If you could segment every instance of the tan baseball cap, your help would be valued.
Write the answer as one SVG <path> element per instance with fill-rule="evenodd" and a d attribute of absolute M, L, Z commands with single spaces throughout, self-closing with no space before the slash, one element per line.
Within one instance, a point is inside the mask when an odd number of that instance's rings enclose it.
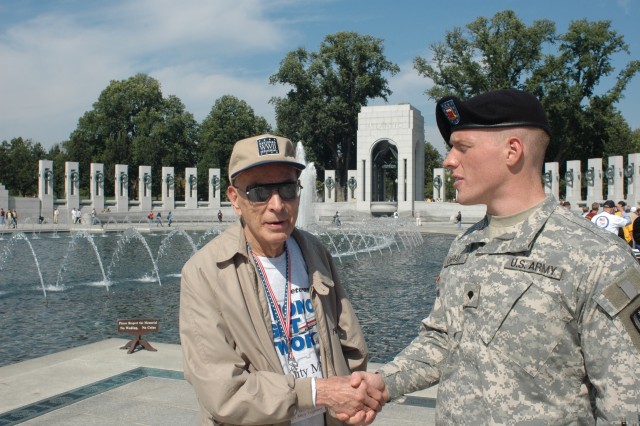
<path fill-rule="evenodd" d="M 293 144 L 289 139 L 269 134 L 263 134 L 238 141 L 234 145 L 229 164 L 229 177 L 232 183 L 235 177 L 241 173 L 251 168 L 263 165 L 276 163 L 289 165 L 300 170 L 304 169 L 305 165 L 299 162 L 295 157 L 295 148 Z"/>

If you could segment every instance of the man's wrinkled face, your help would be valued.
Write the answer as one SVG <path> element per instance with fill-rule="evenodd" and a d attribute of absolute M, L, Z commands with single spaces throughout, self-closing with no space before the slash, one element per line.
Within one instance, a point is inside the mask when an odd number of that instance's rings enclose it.
<path fill-rule="evenodd" d="M 286 184 L 295 184 L 298 180 L 298 170 L 290 166 L 279 164 L 269 164 L 252 168 L 243 172 L 234 179 L 234 185 L 228 187 L 227 194 L 236 213 L 242 217 L 247 240 L 251 248 L 256 254 L 271 257 L 281 254 L 285 242 L 294 230 L 299 208 L 299 197 L 291 198 L 290 193 L 291 186 Z M 288 187 L 282 189 L 282 195 L 277 184 L 284 184 Z M 266 201 L 260 201 L 269 191 L 270 195 Z M 247 194 L 247 190 L 253 188 L 252 194 Z M 271 185 L 265 187 L 261 185 Z"/>

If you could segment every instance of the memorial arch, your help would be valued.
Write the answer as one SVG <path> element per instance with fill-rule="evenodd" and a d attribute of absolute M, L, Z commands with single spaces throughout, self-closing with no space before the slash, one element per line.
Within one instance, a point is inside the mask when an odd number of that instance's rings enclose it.
<path fill-rule="evenodd" d="M 374 215 L 389 215 L 395 212 L 413 214 L 414 202 L 424 200 L 424 120 L 419 110 L 408 104 L 363 107 L 358 117 L 357 148 L 357 167 L 354 178 L 358 188 L 353 193 L 358 211 L 367 211 Z"/>

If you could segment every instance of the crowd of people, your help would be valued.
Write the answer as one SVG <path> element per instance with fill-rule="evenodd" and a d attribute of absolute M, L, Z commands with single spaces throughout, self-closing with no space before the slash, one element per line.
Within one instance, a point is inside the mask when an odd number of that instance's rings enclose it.
<path fill-rule="evenodd" d="M 3 226 L 7 228 L 16 229 L 18 228 L 18 215 L 15 209 L 7 209 L 5 212 L 4 208 L 0 208 L 0 226 Z"/>
<path fill-rule="evenodd" d="M 590 208 L 583 207 L 581 216 L 590 221 L 600 228 L 617 235 L 628 244 L 631 248 L 636 249 L 640 242 L 640 222 L 638 212 L 636 206 L 630 206 L 623 200 L 616 202 L 612 200 L 607 200 L 602 203 L 597 202 L 593 202 Z M 567 207 L 568 201 L 561 204 Z"/>

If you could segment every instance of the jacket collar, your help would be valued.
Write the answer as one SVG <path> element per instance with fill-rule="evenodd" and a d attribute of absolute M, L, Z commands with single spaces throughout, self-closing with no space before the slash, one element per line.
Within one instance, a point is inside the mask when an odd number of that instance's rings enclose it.
<path fill-rule="evenodd" d="M 309 238 L 304 236 L 304 232 L 295 227 L 292 236 L 298 244 L 301 250 L 309 272 L 311 273 L 312 285 L 317 288 L 317 284 L 321 283 L 327 287 L 333 287 L 334 283 L 332 277 L 332 272 L 328 269 L 327 265 L 316 252 L 316 248 L 312 247 Z M 245 233 L 244 233 L 241 219 L 236 222 L 228 226 L 226 230 L 217 238 L 223 239 L 222 243 L 214 254 L 216 263 L 222 263 L 230 261 L 237 255 L 249 258 Z"/>

